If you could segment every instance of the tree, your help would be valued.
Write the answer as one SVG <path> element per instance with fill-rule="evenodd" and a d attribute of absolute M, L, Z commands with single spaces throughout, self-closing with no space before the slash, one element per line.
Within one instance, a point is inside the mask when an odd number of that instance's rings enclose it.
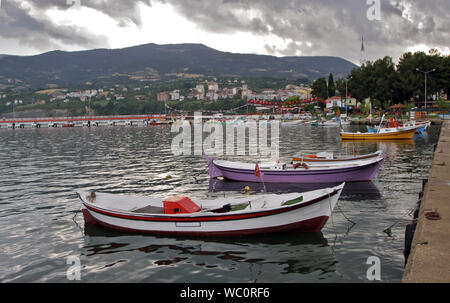
<path fill-rule="evenodd" d="M 314 82 L 312 86 L 312 95 L 321 99 L 327 99 L 328 95 L 328 91 L 327 84 L 325 78 L 320 78 L 315 81 Z"/>
<path fill-rule="evenodd" d="M 374 101 L 378 101 L 381 107 L 387 109 L 391 104 L 395 103 L 396 90 L 398 77 L 392 58 L 387 56 L 382 59 L 379 59 L 374 62 L 369 62 L 361 67 L 353 70 L 348 85 L 351 95 L 361 102 L 369 97 Z"/>
<path fill-rule="evenodd" d="M 339 96 L 343 98 L 345 97 L 346 91 L 346 80 L 344 79 L 339 79 L 337 81 L 336 79 L 335 85 L 336 91 L 337 91 Z"/>
<path fill-rule="evenodd" d="M 329 74 L 328 83 L 328 97 L 332 97 L 335 96 L 336 92 L 336 89 L 332 73 Z"/>
<path fill-rule="evenodd" d="M 394 98 L 397 79 L 397 75 L 395 69 L 395 65 L 393 62 L 391 57 L 385 57 L 385 58 L 375 61 L 373 65 L 374 70 L 372 76 L 375 84 L 372 88 L 371 94 L 371 98 L 379 101 L 384 109 L 388 109 L 395 102 Z"/>
<path fill-rule="evenodd" d="M 368 63 L 358 68 L 353 69 L 351 73 L 351 78 L 348 82 L 348 90 L 350 94 L 360 102 L 361 102 L 370 96 L 368 88 L 370 78 L 369 76 L 369 72 L 371 68 L 371 62 L 366 62 Z"/>
<path fill-rule="evenodd" d="M 413 54 L 411 52 L 407 52 L 401 57 L 397 66 L 398 79 L 397 90 L 397 95 L 400 99 L 400 101 L 410 100 L 413 98 L 423 100 L 424 88 L 424 75 L 416 70 L 418 68 L 423 70 L 428 68 L 428 64 L 426 64 L 426 54 L 423 52 L 417 52 Z"/>

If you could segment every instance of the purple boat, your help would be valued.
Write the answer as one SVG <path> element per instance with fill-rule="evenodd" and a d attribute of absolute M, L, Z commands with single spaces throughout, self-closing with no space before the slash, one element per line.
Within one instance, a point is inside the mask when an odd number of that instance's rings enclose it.
<path fill-rule="evenodd" d="M 224 177 L 222 178 L 235 181 L 274 183 L 322 183 L 345 182 L 371 181 L 376 175 L 378 171 L 385 159 L 385 154 L 378 157 L 351 163 L 343 164 L 331 164 L 327 166 L 322 165 L 318 166 L 309 165 L 302 163 L 290 164 L 274 162 L 266 163 L 249 163 L 232 162 L 223 160 L 215 160 L 205 155 L 208 166 L 209 175 L 212 178 Z"/>

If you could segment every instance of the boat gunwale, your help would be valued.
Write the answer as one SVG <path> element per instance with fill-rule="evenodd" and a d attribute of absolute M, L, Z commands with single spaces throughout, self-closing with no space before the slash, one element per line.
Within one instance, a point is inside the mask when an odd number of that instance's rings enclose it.
<path fill-rule="evenodd" d="M 291 161 L 298 162 L 344 162 L 348 161 L 348 162 L 361 160 L 365 160 L 377 157 L 382 155 L 382 151 L 377 151 L 377 152 L 365 155 L 356 156 L 352 157 L 344 158 L 341 159 L 337 158 L 328 159 L 324 158 L 314 158 L 306 156 L 300 157 L 293 157 Z"/>

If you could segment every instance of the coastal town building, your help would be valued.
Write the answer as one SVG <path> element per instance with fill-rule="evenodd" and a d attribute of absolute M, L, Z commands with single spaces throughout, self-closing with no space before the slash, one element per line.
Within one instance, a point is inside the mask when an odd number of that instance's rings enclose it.
<path fill-rule="evenodd" d="M 339 107 L 347 107 L 345 106 L 352 107 L 357 107 L 358 105 L 358 103 L 356 99 L 351 97 L 352 96 L 347 96 L 347 100 L 345 97 L 338 96 L 334 96 L 325 100 L 326 108 L 331 108 L 336 106 Z"/>
<path fill-rule="evenodd" d="M 208 85 L 208 91 L 213 91 L 215 92 L 219 90 L 219 86 L 218 83 L 214 82 L 209 82 Z"/>
<path fill-rule="evenodd" d="M 203 84 L 197 84 L 195 88 L 196 93 L 195 95 L 197 99 L 203 99 L 205 92 L 205 88 Z"/>
<path fill-rule="evenodd" d="M 180 90 L 174 90 L 170 92 L 169 91 L 170 99 L 170 100 L 174 101 L 178 101 L 180 98 Z"/>
<path fill-rule="evenodd" d="M 165 102 L 169 100 L 169 96 L 168 92 L 159 92 L 161 93 L 157 93 L 157 101 Z"/>
<path fill-rule="evenodd" d="M 307 87 L 302 87 L 291 84 L 282 89 L 275 90 L 271 89 L 266 89 L 259 93 L 246 93 L 247 100 L 257 100 L 268 101 L 279 100 L 284 101 L 291 97 L 298 97 L 301 99 L 307 99 L 311 98 L 311 89 Z M 244 97 L 244 92 L 242 94 Z"/>

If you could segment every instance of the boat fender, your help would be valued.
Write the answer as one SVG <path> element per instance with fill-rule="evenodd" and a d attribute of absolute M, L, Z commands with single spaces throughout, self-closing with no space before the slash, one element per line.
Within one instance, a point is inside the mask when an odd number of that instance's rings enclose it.
<path fill-rule="evenodd" d="M 244 190 L 246 191 L 244 192 L 248 194 L 250 191 L 251 190 L 249 186 L 245 186 Z"/>
<path fill-rule="evenodd" d="M 309 166 L 305 163 L 297 163 L 293 165 L 293 168 L 296 169 L 301 166 L 306 169 L 309 169 Z"/>

